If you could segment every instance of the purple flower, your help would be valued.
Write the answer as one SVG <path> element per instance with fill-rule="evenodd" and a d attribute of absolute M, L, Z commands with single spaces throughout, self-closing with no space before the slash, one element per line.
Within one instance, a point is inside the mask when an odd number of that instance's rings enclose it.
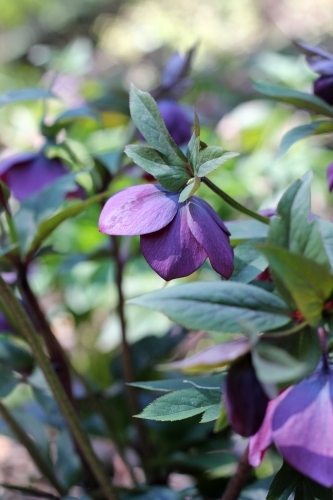
<path fill-rule="evenodd" d="M 253 436 L 260 428 L 265 416 L 268 403 L 268 398 L 256 376 L 251 360 L 251 355 L 247 354 L 232 364 L 228 372 L 225 383 L 224 401 L 229 421 L 234 430 L 239 434 L 245 437 Z"/>
<path fill-rule="evenodd" d="M 333 487 L 333 374 L 331 369 L 326 370 L 322 368 L 314 374 L 293 387 L 279 404 L 276 409 L 272 421 L 272 433 L 273 439 L 284 458 L 298 471 L 324 486 Z"/>
<path fill-rule="evenodd" d="M 332 163 L 328 165 L 327 170 L 327 182 L 329 191 L 332 192 L 333 188 L 333 163 Z"/>
<path fill-rule="evenodd" d="M 324 101 L 330 105 L 333 105 L 333 75 L 323 75 L 321 76 L 315 80 L 313 90 L 314 88 L 314 94 L 324 100 Z"/>
<path fill-rule="evenodd" d="M 57 179 L 69 173 L 59 158 L 54 158 L 50 159 L 44 156 L 43 152 L 37 153 L 25 153 L 17 155 L 2 161 L 0 165 L 0 179 L 6 184 L 17 199 L 21 201 L 36 193 Z M 74 197 L 84 198 L 84 191 L 80 186 L 75 190 L 67 196 Z"/>
<path fill-rule="evenodd" d="M 312 70 L 321 75 L 314 83 L 314 94 L 322 99 L 329 104 L 333 106 L 333 54 L 319 47 L 314 46 L 301 42 L 294 42 L 298 49 L 306 55 L 307 61 Z"/>
<path fill-rule="evenodd" d="M 142 252 L 149 265 L 165 280 L 169 280 L 190 275 L 201 266 L 208 256 L 212 266 L 218 273 L 226 278 L 230 277 L 233 271 L 233 250 L 229 241 L 229 232 L 222 221 L 208 203 L 194 195 L 182 203 L 178 203 L 179 193 L 171 192 L 156 184 L 131 187 L 119 192 L 109 199 L 102 211 L 99 221 L 99 230 L 103 233 L 111 235 L 140 235 Z"/>
<path fill-rule="evenodd" d="M 177 145 L 182 145 L 188 143 L 190 139 L 192 134 L 191 123 L 186 112 L 184 108 L 175 101 L 171 100 L 161 100 L 157 102 L 159 110 L 167 128 L 171 136 Z"/>

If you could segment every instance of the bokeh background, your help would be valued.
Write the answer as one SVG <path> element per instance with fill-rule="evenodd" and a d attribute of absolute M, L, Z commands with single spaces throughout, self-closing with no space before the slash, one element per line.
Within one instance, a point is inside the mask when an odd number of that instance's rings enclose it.
<path fill-rule="evenodd" d="M 48 102 L 46 116 L 50 123 L 62 111 L 94 100 L 103 120 L 103 128 L 86 118 L 70 129 L 68 138 L 85 167 L 91 167 L 91 155 L 108 154 L 123 149 L 126 124 L 127 92 L 131 81 L 140 89 L 151 90 L 159 84 L 163 65 L 174 51 L 185 52 L 196 44 L 191 87 L 181 100 L 191 116 L 194 108 L 201 118 L 204 141 L 239 152 L 240 156 L 212 175 L 212 179 L 229 194 L 256 210 L 275 206 L 281 193 L 290 182 L 310 169 L 314 171 L 313 192 L 313 212 L 333 218 L 331 196 L 326 189 L 326 166 L 333 161 L 332 141 L 328 137 L 314 138 L 298 142 L 283 158 L 277 160 L 276 156 L 281 138 L 291 127 L 310 121 L 307 114 L 265 99 L 253 90 L 251 80 L 266 80 L 310 92 L 315 76 L 292 44 L 292 39 L 298 39 L 333 50 L 333 9 L 331 0 L 176 0 L 145 1 L 83 0 L 0 0 L 0 93 L 27 87 L 50 88 L 62 99 Z M 115 361 L 120 338 L 120 324 L 116 313 L 117 297 L 113 280 L 114 263 L 106 256 L 106 237 L 97 232 L 97 222 L 100 208 L 95 206 L 76 219 L 64 223 L 49 240 L 55 252 L 37 260 L 31 276 L 31 281 L 56 334 L 71 356 L 77 370 L 88 375 L 98 388 L 106 388 L 116 379 L 117 369 L 109 366 Z M 0 109 L 0 159 L 17 152 L 39 149 L 43 141 L 39 128 L 45 108 L 41 102 L 11 104 Z M 163 286 L 163 281 L 155 275 L 138 253 L 138 239 L 127 243 L 133 246 L 135 256 L 125 268 L 124 289 L 127 298 Z M 149 334 L 162 335 L 170 325 L 164 317 L 132 306 L 126 309 L 130 341 L 136 342 Z M 236 216 L 203 186 L 202 194 L 226 220 Z M 114 191 L 138 182 L 137 178 L 123 176 L 114 185 Z M 200 272 L 200 279 L 216 279 L 207 263 Z M 12 447 L 0 446 L 0 459 L 10 461 Z M 89 191 L 92 182 L 84 175 L 82 181 Z"/>

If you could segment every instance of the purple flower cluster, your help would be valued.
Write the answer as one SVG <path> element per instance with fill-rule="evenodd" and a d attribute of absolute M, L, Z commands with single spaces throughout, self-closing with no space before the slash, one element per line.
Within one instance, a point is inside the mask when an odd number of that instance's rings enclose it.
<path fill-rule="evenodd" d="M 300 472 L 326 487 L 333 487 L 333 436 L 332 432 L 333 420 L 333 373 L 331 368 L 324 366 L 311 376 L 285 391 L 275 399 L 269 402 L 264 420 L 259 431 L 250 438 L 250 445 L 249 460 L 251 465 L 255 466 L 259 465 L 266 450 L 271 443 L 275 444 L 287 462 Z"/>
<path fill-rule="evenodd" d="M 49 159 L 41 151 L 37 153 L 25 153 L 11 157 L 1 162 L 0 167 L 0 179 L 8 186 L 15 198 L 21 201 L 36 193 L 59 178 L 69 173 L 62 161 L 58 158 Z M 75 197 L 84 198 L 84 190 L 79 185 L 75 191 L 69 193 L 68 197 Z"/>
<path fill-rule="evenodd" d="M 194 195 L 183 203 L 178 202 L 179 194 L 166 190 L 161 185 L 152 184 L 132 187 L 119 192 L 109 199 L 102 211 L 99 222 L 99 230 L 103 233 L 110 235 L 140 235 L 142 252 L 149 265 L 165 280 L 169 280 L 190 275 L 201 266 L 208 257 L 213 268 L 223 277 L 229 278 L 233 271 L 233 250 L 229 241 L 229 232 L 223 222 L 208 203 Z"/>

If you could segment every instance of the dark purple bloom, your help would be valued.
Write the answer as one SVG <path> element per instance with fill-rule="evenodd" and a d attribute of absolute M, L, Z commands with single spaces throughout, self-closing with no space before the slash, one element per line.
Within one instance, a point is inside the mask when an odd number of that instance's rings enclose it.
<path fill-rule="evenodd" d="M 17 199 L 21 201 L 36 193 L 57 179 L 69 173 L 62 161 L 58 158 L 54 158 L 50 159 L 44 156 L 42 151 L 38 153 L 25 153 L 11 157 L 1 162 L 0 167 L 0 179 L 6 184 Z M 76 190 L 68 194 L 71 196 L 83 198 L 85 193 L 79 185 Z"/>
<path fill-rule="evenodd" d="M 322 99 L 330 105 L 333 105 L 333 75 L 323 75 L 318 78 L 314 83 L 314 94 Z"/>
<path fill-rule="evenodd" d="M 161 100 L 157 102 L 159 110 L 167 128 L 171 136 L 177 145 L 182 145 L 188 143 L 192 135 L 191 122 L 189 118 L 187 113 L 183 107 L 175 101 L 171 100 Z"/>
<path fill-rule="evenodd" d="M 178 202 L 179 194 L 166 190 L 161 185 L 151 184 L 132 187 L 119 192 L 109 199 L 104 207 L 99 220 L 99 230 L 103 233 L 111 235 L 140 235 L 142 252 L 148 263 L 163 279 L 169 280 L 190 275 L 201 266 L 208 256 L 212 266 L 218 273 L 226 278 L 230 277 L 233 271 L 233 250 L 229 241 L 229 232 L 222 221 L 208 203 L 194 195 L 182 203 Z"/>
<path fill-rule="evenodd" d="M 333 54 L 319 47 L 314 46 L 301 42 L 294 42 L 298 49 L 306 55 L 307 61 L 312 70 L 321 75 L 321 76 L 314 81 L 314 94 L 325 101 L 330 105 L 333 105 Z"/>
<path fill-rule="evenodd" d="M 251 436 L 259 430 L 265 417 L 268 402 L 268 398 L 256 376 L 249 353 L 232 364 L 228 372 L 225 383 L 225 389 L 224 400 L 229 421 L 234 430 L 241 435 L 245 437 Z"/>
<path fill-rule="evenodd" d="M 327 182 L 329 191 L 332 192 L 333 188 L 333 163 L 332 163 L 328 165 L 327 170 Z"/>

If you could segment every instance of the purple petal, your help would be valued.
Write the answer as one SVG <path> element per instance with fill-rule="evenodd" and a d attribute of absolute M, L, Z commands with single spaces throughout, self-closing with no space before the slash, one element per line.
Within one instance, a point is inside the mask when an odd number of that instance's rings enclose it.
<path fill-rule="evenodd" d="M 333 75 L 331 74 L 332 75 L 328 75 L 320 76 L 314 83 L 314 93 L 315 95 L 323 100 L 330 105 L 333 105 Z M 333 73 L 333 69 L 332 67 L 332 71 Z"/>
<path fill-rule="evenodd" d="M 297 470 L 324 486 L 333 487 L 333 406 L 332 402 L 333 396 L 333 385 L 332 374 L 325 374 L 321 373 L 303 381 L 293 388 L 278 406 L 274 415 L 272 424 L 273 438 L 285 459 Z"/>
<path fill-rule="evenodd" d="M 160 276 L 167 281 L 173 279 L 190 275 L 201 266 L 207 257 L 207 254 L 192 234 L 187 224 L 187 205 L 180 205 L 176 216 L 169 225 L 159 231 L 146 235 L 141 236 L 141 246 L 142 252 L 148 263 L 155 271 Z"/>
<path fill-rule="evenodd" d="M 237 339 L 237 340 L 213 346 L 202 351 L 188 358 L 182 360 L 169 363 L 163 366 L 167 369 L 177 369 L 189 371 L 194 370 L 204 370 L 208 368 L 212 369 L 218 367 L 220 367 L 235 360 L 246 353 L 249 352 L 251 347 L 247 338 Z"/>
<path fill-rule="evenodd" d="M 176 214 L 178 209 L 178 200 L 179 194 L 174 193 L 164 190 L 160 185 L 151 184 L 149 185 L 143 185 L 127 188 L 117 193 L 108 200 L 101 213 L 99 221 L 99 230 L 103 233 L 111 235 L 139 235 L 146 234 L 160 230 L 172 221 Z"/>
<path fill-rule="evenodd" d="M 16 198 L 21 201 L 34 194 L 50 184 L 55 180 L 69 173 L 59 158 L 48 159 L 41 153 L 26 153 L 8 159 L 1 163 L 0 170 L 1 178 L 8 186 Z M 78 188 L 78 194 L 81 198 L 82 188 Z M 76 195 L 76 192 L 71 194 Z"/>
<path fill-rule="evenodd" d="M 287 395 L 291 388 L 289 388 L 282 393 L 276 398 L 270 401 L 269 401 L 266 412 L 264 420 L 258 432 L 250 437 L 249 444 L 249 463 L 254 467 L 258 467 L 260 464 L 267 449 L 273 441 L 272 428 L 272 421 L 275 410 L 278 405 Z"/>
<path fill-rule="evenodd" d="M 229 241 L 229 233 L 222 221 L 208 204 L 202 200 L 196 197 L 191 197 L 187 204 L 188 224 L 191 231 L 196 240 L 200 243 L 207 253 L 212 266 L 218 273 L 226 278 L 230 277 L 234 269 L 233 250 Z"/>
<path fill-rule="evenodd" d="M 332 192 L 333 188 L 333 163 L 332 163 L 328 165 L 327 170 L 327 182 L 329 191 Z"/>
<path fill-rule="evenodd" d="M 256 376 L 251 360 L 251 356 L 249 353 L 231 365 L 226 378 L 224 398 L 227 414 L 231 425 L 235 431 L 244 437 L 249 437 L 256 433 L 260 428 L 264 419 L 268 402 L 268 398 Z"/>

